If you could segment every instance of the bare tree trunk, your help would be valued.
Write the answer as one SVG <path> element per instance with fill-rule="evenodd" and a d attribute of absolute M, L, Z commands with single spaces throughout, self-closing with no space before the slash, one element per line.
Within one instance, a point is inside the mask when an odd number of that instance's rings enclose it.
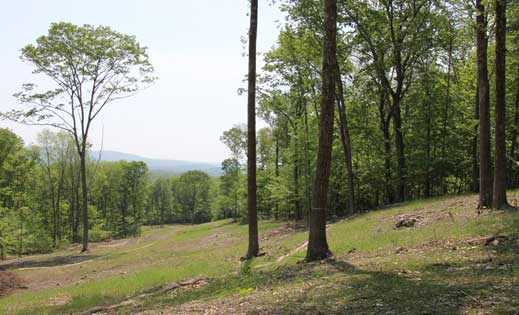
<path fill-rule="evenodd" d="M 493 199 L 493 208 L 502 209 L 507 206 L 506 183 L 506 137 L 505 133 L 506 125 L 506 37 L 506 0 L 496 0 L 496 36 L 495 59 L 495 69 L 496 75 L 495 79 L 496 89 L 495 118 L 495 169 Z"/>
<path fill-rule="evenodd" d="M 302 207 L 300 198 L 299 187 L 299 160 L 297 156 L 298 156 L 297 135 L 295 136 L 296 140 L 296 144 L 294 147 L 294 152 L 295 156 L 293 172 L 294 180 L 294 200 L 295 212 L 294 221 L 298 221 L 302 220 Z"/>
<path fill-rule="evenodd" d="M 392 108 L 393 118 L 393 124 L 395 136 L 395 143 L 397 158 L 397 169 L 398 177 L 396 201 L 400 202 L 405 201 L 406 197 L 406 171 L 405 152 L 403 135 L 402 130 L 401 110 L 400 105 L 401 99 L 398 94 L 393 94 L 393 104 Z"/>
<path fill-rule="evenodd" d="M 255 109 L 256 103 L 256 47 L 257 35 L 258 13 L 258 0 L 251 0 L 251 11 L 249 37 L 249 62 L 248 85 L 248 206 L 249 240 L 248 249 L 246 257 L 249 259 L 258 255 L 259 250 L 257 211 L 257 195 L 256 172 L 256 113 Z"/>
<path fill-rule="evenodd" d="M 89 243 L 88 236 L 89 229 L 88 214 L 88 190 L 87 183 L 86 160 L 86 150 L 84 145 L 80 153 L 79 151 L 80 159 L 81 186 L 82 190 L 82 203 L 83 225 L 83 229 L 82 252 L 87 252 Z"/>
<path fill-rule="evenodd" d="M 339 64 L 337 62 L 337 85 L 338 89 L 337 94 L 337 102 L 339 113 L 340 128 L 341 144 L 342 142 L 344 156 L 346 169 L 348 174 L 348 185 L 349 199 L 348 205 L 350 214 L 354 214 L 356 206 L 355 194 L 354 175 L 352 161 L 352 150 L 348 124 L 346 112 L 346 106 L 344 98 L 343 81 L 342 83 L 340 68 Z"/>
<path fill-rule="evenodd" d="M 429 67 L 429 63 L 427 63 L 426 76 L 425 80 L 426 90 L 425 92 L 426 96 L 425 104 L 426 106 L 426 140 L 425 138 L 426 146 L 426 158 L 425 163 L 426 167 L 424 187 L 424 198 L 430 198 L 431 196 L 432 177 L 431 174 L 431 140 L 432 118 L 432 111 L 431 104 L 432 106 L 430 83 Z"/>
<path fill-rule="evenodd" d="M 315 182 L 314 183 L 313 206 L 310 213 L 310 225 L 309 240 L 306 260 L 310 261 L 323 259 L 331 255 L 327 241 L 326 234 L 326 214 L 328 203 L 328 193 L 331 164 L 333 136 L 335 89 L 337 80 L 336 65 L 337 60 L 336 51 L 337 17 L 337 5 L 336 0 L 324 0 L 325 24 L 325 32 L 323 50 L 322 91 L 321 100 L 320 131 L 318 152 Z"/>
<path fill-rule="evenodd" d="M 304 153 L 305 173 L 305 215 L 306 223 L 308 223 L 308 214 L 309 214 L 312 202 L 311 187 L 311 173 L 310 175 L 311 170 L 309 154 L 310 150 L 309 137 L 308 112 L 308 104 L 305 104 L 304 109 L 305 138 L 304 136 L 305 145 Z"/>
<path fill-rule="evenodd" d="M 514 125 L 512 129 L 510 154 L 509 161 L 509 173 L 508 178 L 509 184 L 509 188 L 515 188 L 517 185 L 517 168 L 516 164 L 517 158 L 517 148 L 518 144 L 517 142 L 519 123 L 519 87 L 516 92 L 515 98 L 514 121 Z"/>
<path fill-rule="evenodd" d="M 452 67 L 453 51 L 453 47 L 454 35 L 449 40 L 448 62 L 447 81 L 447 85 L 445 105 L 443 112 L 442 133 L 442 145 L 441 150 L 442 160 L 444 163 L 447 159 L 446 155 L 447 141 L 448 132 L 447 129 L 448 125 L 449 111 L 451 99 L 450 93 L 451 89 L 451 79 Z M 441 190 L 443 194 L 448 194 L 448 188 L 446 184 L 445 176 L 445 172 L 442 172 L 441 183 Z"/>
<path fill-rule="evenodd" d="M 479 123 L 474 126 L 474 135 L 472 141 L 472 190 L 475 194 L 479 192 L 479 167 L 478 160 L 479 162 L 478 147 L 478 141 L 479 137 L 478 135 L 479 127 Z M 476 121 L 479 121 L 479 87 L 477 86 L 476 97 L 474 104 L 474 117 Z"/>
<path fill-rule="evenodd" d="M 391 143 L 390 128 L 391 114 L 386 115 L 387 93 L 384 89 L 380 89 L 379 109 L 380 121 L 380 127 L 383 134 L 384 146 L 384 166 L 385 170 L 384 174 L 385 188 L 385 202 L 389 204 L 393 202 L 393 188 L 391 184 L 391 179 L 392 175 L 391 168 Z"/>
<path fill-rule="evenodd" d="M 478 76 L 479 98 L 480 134 L 480 183 L 479 208 L 490 208 L 492 205 L 493 182 L 491 164 L 490 129 L 489 88 L 487 56 L 487 49 L 488 43 L 487 34 L 487 25 L 485 9 L 483 4 L 483 0 L 476 0 L 477 18 L 476 16 L 477 32 L 477 56 Z"/>
<path fill-rule="evenodd" d="M 278 136 L 276 136 L 275 147 L 275 172 L 276 180 L 279 176 L 279 141 Z M 279 218 L 279 205 L 278 201 L 276 201 L 275 208 L 275 212 L 274 216 L 275 220 L 278 220 Z"/>

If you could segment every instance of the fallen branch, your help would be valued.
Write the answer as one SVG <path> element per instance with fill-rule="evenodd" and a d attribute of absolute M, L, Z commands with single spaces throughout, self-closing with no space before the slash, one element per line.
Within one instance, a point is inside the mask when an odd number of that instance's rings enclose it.
<path fill-rule="evenodd" d="M 136 305 L 137 301 L 149 297 L 164 294 L 171 291 L 181 288 L 193 286 L 207 281 L 207 277 L 196 277 L 177 283 L 173 283 L 166 285 L 155 291 L 147 293 L 140 294 L 116 304 L 108 306 L 97 306 L 75 314 L 80 315 L 90 315 L 102 312 L 106 312 L 113 311 L 119 308 L 131 305 Z"/>

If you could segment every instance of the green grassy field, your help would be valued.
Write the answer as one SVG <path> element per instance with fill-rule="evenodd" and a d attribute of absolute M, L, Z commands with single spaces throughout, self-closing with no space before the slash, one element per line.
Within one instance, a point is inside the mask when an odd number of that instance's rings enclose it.
<path fill-rule="evenodd" d="M 95 306 L 109 306 L 125 301 L 120 307 L 106 310 L 102 314 L 513 314 L 519 310 L 519 210 L 476 213 L 476 196 L 468 196 L 413 202 L 365 214 L 328 226 L 329 242 L 335 258 L 319 263 L 300 263 L 305 254 L 306 231 L 292 229 L 283 223 L 265 222 L 260 223 L 260 242 L 265 255 L 247 263 L 239 261 L 246 249 L 247 227 L 225 220 L 197 226 L 170 226 L 162 228 L 147 228 L 141 238 L 94 244 L 89 255 L 78 255 L 76 247 L 48 255 L 34 256 L 1 264 L 0 268 L 13 272 L 23 279 L 27 287 L 0 299 L 0 314 L 59 314 L 80 312 Z M 152 294 L 165 285 L 191 278 L 203 275 L 207 280 L 195 286 L 188 286 L 159 294 Z M 415 227 L 396 229 L 395 223 L 400 215 L 414 215 L 418 220 Z M 144 292 L 152 293 L 144 298 L 134 298 Z M 493 241 L 492 236 L 501 236 Z"/>

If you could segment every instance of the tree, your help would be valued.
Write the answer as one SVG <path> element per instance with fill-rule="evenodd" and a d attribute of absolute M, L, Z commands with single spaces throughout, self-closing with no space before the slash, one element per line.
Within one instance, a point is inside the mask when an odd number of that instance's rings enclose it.
<path fill-rule="evenodd" d="M 164 178 L 159 178 L 155 180 L 151 186 L 150 193 L 148 200 L 147 224 L 157 224 L 162 225 L 173 222 L 173 199 L 171 186 L 170 181 Z"/>
<path fill-rule="evenodd" d="M 50 195 L 50 199 L 52 211 L 53 229 L 53 245 L 57 246 L 62 239 L 61 216 L 61 205 L 64 198 L 66 162 L 67 158 L 73 150 L 70 140 L 70 135 L 64 132 L 53 133 L 47 129 L 38 134 L 38 143 L 40 147 L 40 157 L 41 163 L 45 170 L 46 175 L 47 189 Z"/>
<path fill-rule="evenodd" d="M 257 36 L 258 14 L 258 0 L 251 0 L 251 7 L 249 37 L 248 94 L 248 153 L 248 195 L 247 193 L 249 237 L 248 250 L 245 258 L 250 259 L 258 255 L 259 251 L 257 212 L 257 194 L 256 171 L 256 99 L 256 46 Z"/>
<path fill-rule="evenodd" d="M 479 204 L 478 208 L 490 208 L 492 205 L 492 180 L 491 159 L 490 136 L 490 116 L 489 93 L 489 82 L 488 75 L 487 52 L 488 43 L 487 32 L 487 20 L 483 0 L 476 0 L 476 31 L 478 83 L 478 93 L 479 97 L 478 102 L 479 106 L 480 144 L 480 181 Z"/>
<path fill-rule="evenodd" d="M 24 148 L 23 140 L 7 129 L 0 128 L 0 253 L 1 259 L 4 259 L 10 251 L 16 252 L 21 256 L 24 252 L 24 231 L 26 220 L 30 210 L 27 206 L 28 198 L 28 192 L 31 178 L 34 178 L 34 167 L 38 158 L 36 152 Z"/>
<path fill-rule="evenodd" d="M 495 118 L 495 171 L 494 180 L 493 203 L 493 208 L 501 209 L 507 206 L 507 198 L 506 193 L 507 183 L 506 176 L 507 168 L 506 145 L 506 137 L 505 133 L 506 125 L 506 0 L 496 0 L 496 26 L 495 65 L 495 83 L 496 89 Z"/>
<path fill-rule="evenodd" d="M 223 174 L 220 178 L 219 193 L 219 210 L 223 211 L 222 215 L 218 216 L 221 218 L 232 218 L 236 221 L 239 215 L 240 196 L 240 179 L 241 175 L 239 162 L 232 158 L 223 160 L 222 165 Z"/>
<path fill-rule="evenodd" d="M 22 49 L 22 59 L 35 67 L 34 73 L 43 74 L 52 80 L 57 87 L 43 92 L 35 92 L 37 85 L 30 83 L 24 84 L 22 91 L 15 95 L 21 104 L 29 105 L 27 109 L 15 110 L 2 114 L 4 118 L 26 124 L 52 126 L 70 133 L 73 137 L 80 161 L 83 225 L 83 243 L 82 252 L 88 251 L 88 184 L 86 168 L 88 137 L 94 120 L 109 103 L 132 96 L 154 81 L 155 77 L 150 76 L 154 70 L 149 61 L 146 47 L 141 46 L 134 37 L 117 32 L 108 27 L 87 25 L 79 26 L 69 23 L 52 23 L 47 35 L 37 38 L 36 45 L 30 44 Z"/>
<path fill-rule="evenodd" d="M 174 195 L 176 200 L 179 204 L 181 212 L 181 221 L 185 223 L 197 224 L 210 221 L 211 217 L 210 205 L 211 203 L 210 189 L 211 187 L 210 178 L 206 173 L 199 171 L 190 171 L 181 175 L 175 183 Z"/>
<path fill-rule="evenodd" d="M 123 161 L 118 163 L 120 163 L 122 167 L 122 176 L 121 181 L 119 184 L 119 194 L 120 196 L 119 205 L 121 212 L 120 232 L 122 237 L 135 236 L 140 235 L 144 208 L 146 200 L 146 191 L 147 165 L 143 162 L 125 162 Z"/>
<path fill-rule="evenodd" d="M 321 104 L 320 125 L 319 144 L 318 151 L 316 175 L 314 183 L 314 194 L 313 204 L 310 214 L 310 228 L 308 248 L 306 258 L 308 261 L 324 259 L 331 254 L 328 245 L 326 235 L 326 212 L 328 204 L 328 190 L 331 165 L 331 157 L 332 153 L 335 95 L 337 79 L 337 57 L 336 50 L 337 44 L 336 40 L 337 32 L 337 0 L 324 0 L 324 7 L 325 18 L 324 27 L 325 33 L 324 37 L 323 52 Z"/>
<path fill-rule="evenodd" d="M 408 173 L 407 166 L 402 111 L 404 98 L 412 82 L 413 70 L 420 56 L 428 54 L 432 42 L 431 37 L 434 24 L 430 21 L 434 6 L 432 1 L 428 0 L 409 1 L 405 0 L 355 1 L 341 0 L 342 8 L 348 18 L 355 27 L 355 31 L 363 42 L 360 50 L 363 56 L 360 60 L 369 59 L 367 68 L 380 86 L 381 98 L 387 97 L 391 100 L 389 109 L 393 125 L 397 163 L 397 178 L 396 201 L 404 201 L 407 196 L 406 190 Z"/>
<path fill-rule="evenodd" d="M 244 154 L 247 150 L 247 133 L 245 130 L 245 126 L 241 125 L 237 125 L 232 128 L 224 132 L 220 139 L 228 148 L 231 152 L 231 158 L 227 159 L 222 162 L 222 169 L 224 173 L 221 178 L 222 182 L 222 192 L 226 195 L 233 198 L 232 199 L 233 216 L 236 221 L 240 212 L 238 211 L 239 205 L 239 195 L 241 168 L 241 162 Z"/>

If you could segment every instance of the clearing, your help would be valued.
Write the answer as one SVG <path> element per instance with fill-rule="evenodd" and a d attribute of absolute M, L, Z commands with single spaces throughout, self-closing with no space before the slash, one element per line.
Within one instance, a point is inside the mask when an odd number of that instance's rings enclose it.
<path fill-rule="evenodd" d="M 245 263 L 238 259 L 246 252 L 247 226 L 234 224 L 230 221 L 219 221 L 197 226 L 174 226 L 146 228 L 142 236 L 138 238 L 92 244 L 90 254 L 80 255 L 75 247 L 46 255 L 32 256 L 0 263 L 0 281 L 7 283 L 2 276 L 17 280 L 0 296 L 0 314 L 305 314 L 519 314 L 519 210 L 476 213 L 477 196 L 465 196 L 412 202 L 364 214 L 332 224 L 328 228 L 329 242 L 335 258 L 319 263 L 299 263 L 304 257 L 307 232 L 276 222 L 260 222 L 260 240 L 264 256 Z"/>

